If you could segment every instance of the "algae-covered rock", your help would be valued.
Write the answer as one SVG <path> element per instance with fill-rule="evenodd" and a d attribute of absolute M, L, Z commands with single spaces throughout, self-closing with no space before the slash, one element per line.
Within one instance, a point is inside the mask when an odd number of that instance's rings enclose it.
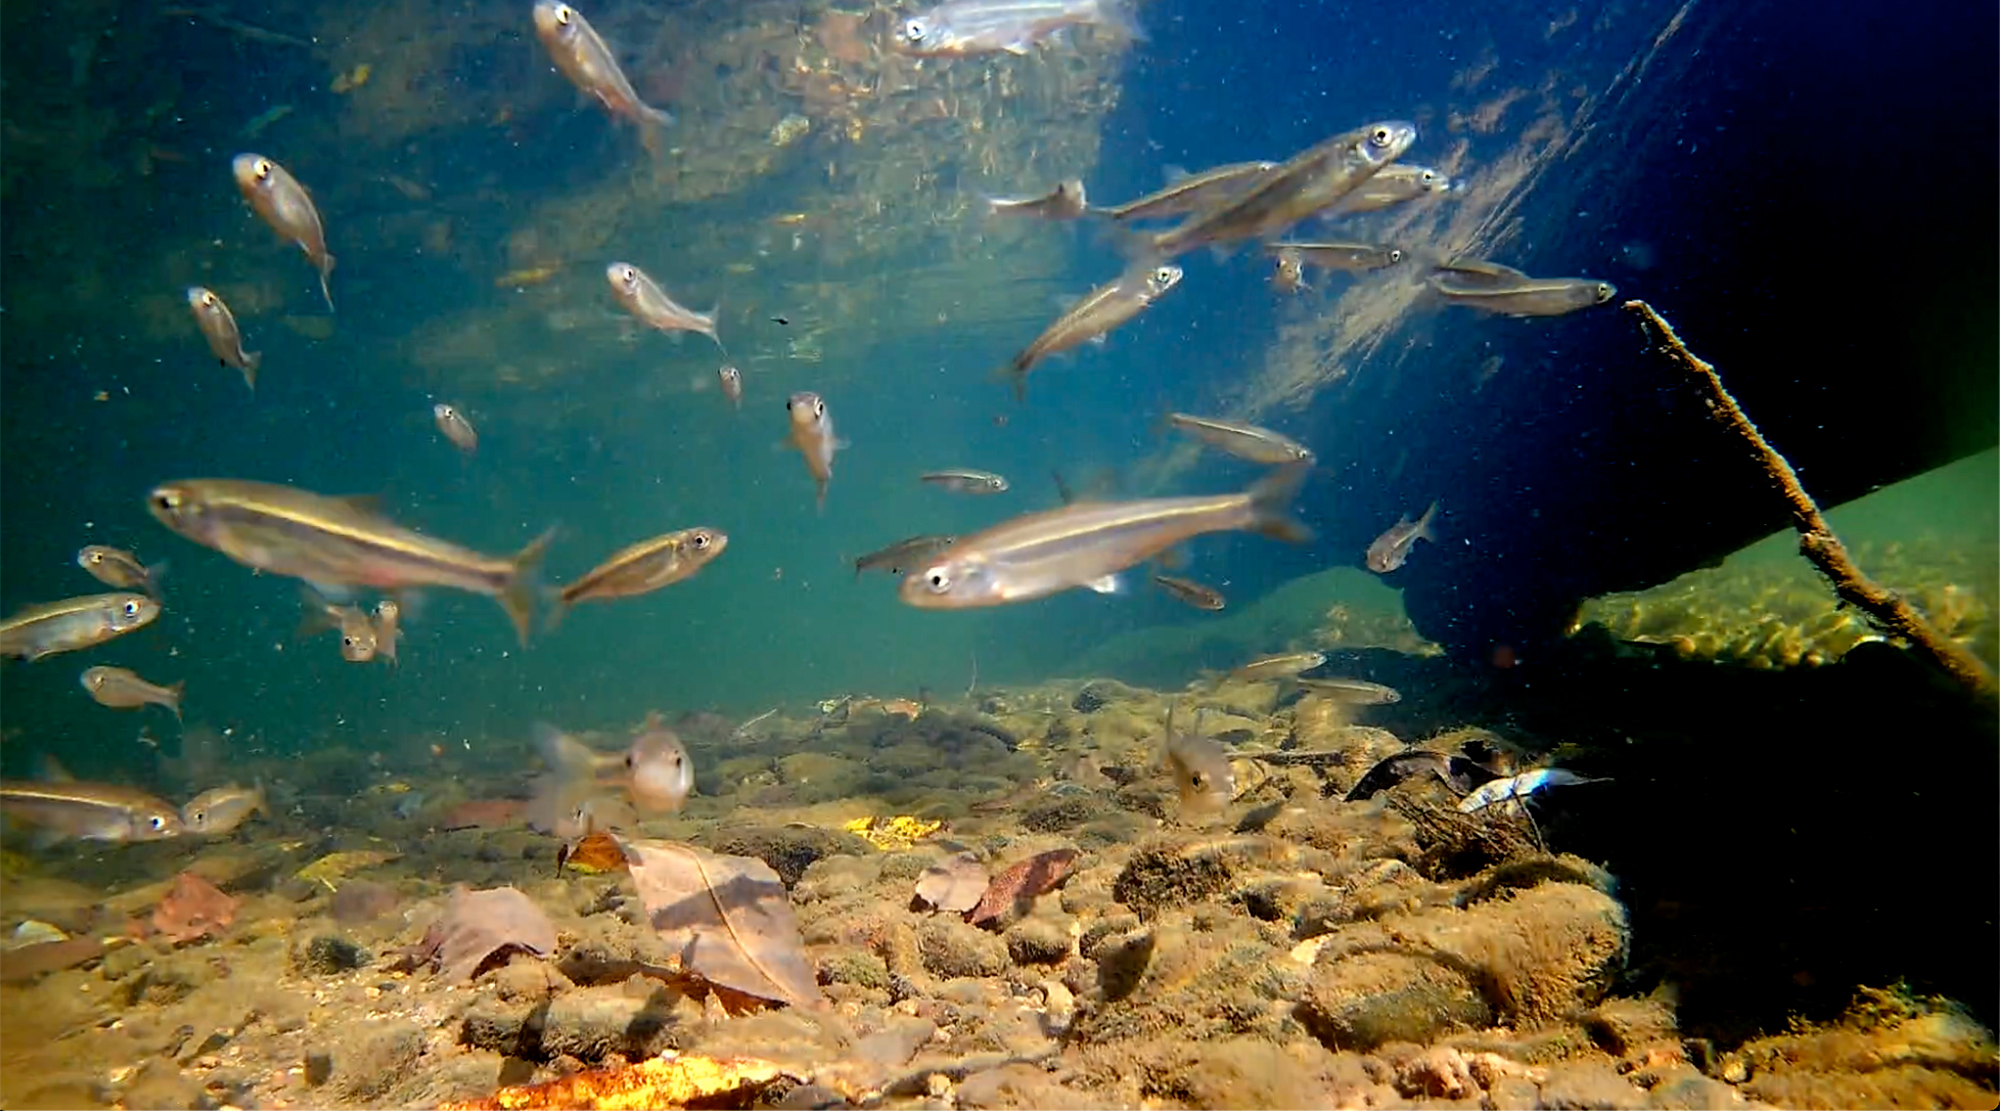
<path fill-rule="evenodd" d="M 796 886 L 808 867 L 817 861 L 836 854 L 867 855 L 876 851 L 865 840 L 849 833 L 808 826 L 765 826 L 723 829 L 706 845 L 719 854 L 752 857 L 769 864 L 788 889 Z"/>
<path fill-rule="evenodd" d="M 1394 1041 L 1426 1043 L 1455 1030 L 1483 1027 L 1492 1020 L 1493 1010 L 1473 982 L 1472 970 L 1423 955 L 1391 950 L 1363 951 L 1313 968 L 1309 989 L 1295 1011 L 1300 1022 L 1331 1050 L 1367 1050 Z"/>
<path fill-rule="evenodd" d="M 932 974 L 945 977 L 980 977 L 998 975 L 1007 968 L 1007 946 L 999 937 L 969 925 L 956 916 L 940 915 L 926 920 L 917 928 L 917 940 L 923 968 Z"/>

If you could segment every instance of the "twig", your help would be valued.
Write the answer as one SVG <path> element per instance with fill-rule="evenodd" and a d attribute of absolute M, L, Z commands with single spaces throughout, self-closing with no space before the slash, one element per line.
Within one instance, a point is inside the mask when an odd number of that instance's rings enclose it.
<path fill-rule="evenodd" d="M 978 682 L 978 673 L 976 653 L 976 648 L 971 650 L 971 678 L 965 693 L 967 700 L 972 697 L 977 688 Z"/>
<path fill-rule="evenodd" d="M 1976 655 L 1934 630 L 1923 616 L 1898 594 L 1868 579 L 1857 567 L 1802 486 L 1789 462 L 1768 443 L 1723 385 L 1715 367 L 1689 352 L 1670 324 L 1647 303 L 1634 299 L 1623 306 L 1640 318 L 1642 328 L 1657 341 L 1664 354 L 1690 373 L 1704 390 L 1711 415 L 1745 439 L 1755 451 L 1766 474 L 1788 502 L 1802 555 L 1830 580 L 1838 597 L 1868 615 L 1883 631 L 1907 641 L 1916 651 L 1984 701 L 2000 699 L 2000 682 Z"/>

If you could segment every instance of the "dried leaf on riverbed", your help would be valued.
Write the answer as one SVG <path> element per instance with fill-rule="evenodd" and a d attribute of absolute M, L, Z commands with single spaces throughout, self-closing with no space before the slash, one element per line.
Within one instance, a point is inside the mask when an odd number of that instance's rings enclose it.
<path fill-rule="evenodd" d="M 774 1064 L 753 1058 L 721 1059 L 670 1054 L 623 1067 L 587 1070 L 544 1083 L 504 1087 L 488 1100 L 439 1104 L 440 1108 L 464 1111 L 540 1111 L 544 1109 L 607 1109 L 682 1108 L 698 1101 L 704 1106 L 750 1106 L 764 1090 L 786 1075 Z"/>
<path fill-rule="evenodd" d="M 684 844 L 666 841 L 629 841 L 624 844 L 628 864 L 651 925 L 679 955 L 682 970 L 722 987 L 757 998 L 811 1007 L 824 1005 L 785 887 L 769 865 L 755 858 L 717 855 Z"/>
<path fill-rule="evenodd" d="M 927 868 L 917 881 L 915 892 L 917 898 L 939 911 L 963 914 L 977 905 L 987 889 L 989 882 L 988 873 L 975 854 L 959 853 Z"/>
<path fill-rule="evenodd" d="M 431 963 L 450 981 L 470 981 L 491 958 L 511 950 L 523 950 L 541 958 L 550 955 L 558 944 L 554 928 L 542 910 L 526 895 L 510 886 L 474 892 L 461 885 L 454 888 L 444 914 L 427 931 L 421 943 L 404 950 L 404 961 L 416 964 Z"/>

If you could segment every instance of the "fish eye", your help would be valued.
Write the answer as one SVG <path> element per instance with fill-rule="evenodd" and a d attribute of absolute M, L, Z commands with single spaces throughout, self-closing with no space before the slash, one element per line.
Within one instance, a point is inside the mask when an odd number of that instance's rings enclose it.
<path fill-rule="evenodd" d="M 177 491 L 157 491 L 152 498 L 153 507 L 157 510 L 170 513 L 180 510 L 182 498 Z"/>
<path fill-rule="evenodd" d="M 204 292 L 201 296 L 200 300 L 202 307 L 212 309 L 216 307 L 217 303 L 217 297 L 211 292 Z"/>
<path fill-rule="evenodd" d="M 927 572 L 925 580 L 928 587 L 933 594 L 940 594 L 947 592 L 952 587 L 952 580 L 948 573 L 942 568 L 933 568 Z"/>
<path fill-rule="evenodd" d="M 824 402 L 816 399 L 814 403 L 814 415 L 817 417 L 824 417 L 826 410 Z"/>
<path fill-rule="evenodd" d="M 1611 299 L 1615 294 L 1615 288 L 1609 283 L 1601 282 L 1596 286 L 1597 299 L 1600 304 Z"/>
<path fill-rule="evenodd" d="M 1429 169 L 1424 169 L 1420 175 L 1420 180 L 1427 185 L 1435 183 L 1438 177 L 1437 173 L 1433 170 Z"/>
<path fill-rule="evenodd" d="M 1391 249 L 1388 254 L 1389 260 L 1392 264 L 1400 262 L 1403 257 L 1403 252 L 1399 249 Z"/>
<path fill-rule="evenodd" d="M 1153 276 L 1156 283 L 1165 284 L 1173 280 L 1174 274 L 1172 268 L 1163 266 L 1155 269 Z"/>
<path fill-rule="evenodd" d="M 125 616 L 129 618 L 136 617 L 140 614 L 141 605 L 135 600 L 129 600 L 122 605 L 121 609 Z"/>
<path fill-rule="evenodd" d="M 710 546 L 711 541 L 708 535 L 704 533 L 697 533 L 692 540 L 692 546 L 698 550 L 704 550 Z"/>
<path fill-rule="evenodd" d="M 90 563 L 100 565 L 105 562 L 105 555 L 101 552 L 91 552 L 87 554 L 86 558 Z"/>
<path fill-rule="evenodd" d="M 253 168 L 254 176 L 260 180 L 268 179 L 272 174 L 274 167 L 270 160 L 263 158 L 259 158 Z"/>
<path fill-rule="evenodd" d="M 1371 133 L 1369 142 L 1378 147 L 1387 147 L 1393 136 L 1387 127 L 1377 127 Z"/>
<path fill-rule="evenodd" d="M 573 16 L 573 11 L 568 5 L 560 5 L 556 7 L 555 15 L 555 19 L 558 24 L 562 26 L 567 26 L 571 23 Z"/>
<path fill-rule="evenodd" d="M 1190 783 L 1196 790 L 1202 790 L 1206 788 L 1206 777 L 1203 773 L 1195 772 L 1190 774 Z"/>
<path fill-rule="evenodd" d="M 165 828 L 165 820 L 162 816 L 154 815 L 148 821 L 149 827 L 154 831 L 159 831 Z"/>
<path fill-rule="evenodd" d="M 629 266 L 621 268 L 620 275 L 620 280 L 627 285 L 632 285 L 636 284 L 638 275 L 636 269 Z"/>
<path fill-rule="evenodd" d="M 911 42 L 920 42 L 926 37 L 928 30 L 926 23 L 920 19 L 913 18 L 906 21 L 903 27 L 904 37 Z"/>

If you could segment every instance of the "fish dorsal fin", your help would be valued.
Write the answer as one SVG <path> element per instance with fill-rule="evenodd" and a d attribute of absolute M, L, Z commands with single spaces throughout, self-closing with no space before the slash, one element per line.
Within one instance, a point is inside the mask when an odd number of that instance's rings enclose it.
<path fill-rule="evenodd" d="M 37 761 L 37 778 L 43 782 L 56 783 L 68 783 L 75 782 L 75 778 L 57 758 L 50 754 L 42 754 Z"/>
<path fill-rule="evenodd" d="M 373 516 L 380 516 L 383 512 L 383 497 L 378 494 L 356 494 L 339 496 L 330 499 L 356 512 Z"/>
<path fill-rule="evenodd" d="M 1163 170 L 1163 179 L 1165 184 L 1171 186 L 1192 175 L 1184 166 L 1176 164 L 1167 164 Z"/>

